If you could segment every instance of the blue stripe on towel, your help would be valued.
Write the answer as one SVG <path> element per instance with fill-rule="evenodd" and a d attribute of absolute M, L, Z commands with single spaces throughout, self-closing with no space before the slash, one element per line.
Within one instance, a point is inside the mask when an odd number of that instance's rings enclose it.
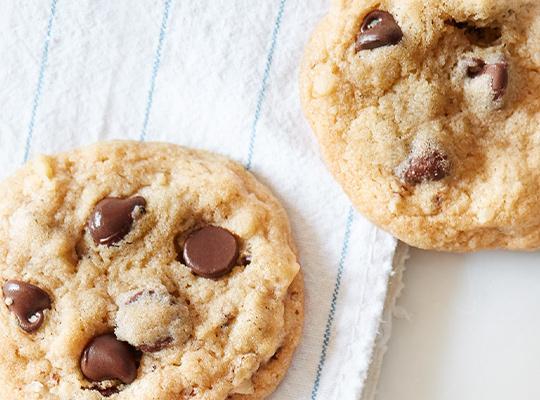
<path fill-rule="evenodd" d="M 334 289 L 332 294 L 330 310 L 325 328 L 321 353 L 317 368 L 316 375 L 311 395 L 311 400 L 316 400 L 318 395 L 322 374 L 326 360 L 328 347 L 329 346 L 337 307 L 337 303 L 340 291 L 345 264 L 348 252 L 352 225 L 354 218 L 354 210 L 352 206 L 349 209 L 346 222 L 344 239 L 340 257 Z"/>
<path fill-rule="evenodd" d="M 150 83 L 150 87 L 148 93 L 146 106 L 142 128 L 140 136 L 140 141 L 144 141 L 147 135 L 147 131 L 153 100 L 156 82 L 157 77 L 160 65 L 163 45 L 166 34 L 170 11 L 170 8 L 172 0 L 164 0 L 164 8 L 160 32 L 159 35 L 158 45 L 155 53 Z"/>
<path fill-rule="evenodd" d="M 280 3 L 278 13 L 275 21 L 271 39 L 271 45 L 267 56 L 266 63 L 260 88 L 257 98 L 255 113 L 252 124 L 250 133 L 247 159 L 246 163 L 246 167 L 249 171 L 252 167 L 253 155 L 258 123 L 261 115 L 262 105 L 265 98 L 270 73 L 273 61 L 273 56 L 275 51 L 277 40 L 281 25 L 282 17 L 283 17 L 285 4 L 287 0 L 281 0 Z"/>
<path fill-rule="evenodd" d="M 56 12 L 56 8 L 57 0 L 52 0 L 50 10 L 46 34 L 43 47 L 42 55 L 37 84 L 32 104 L 31 116 L 30 119 L 27 132 L 23 161 L 25 162 L 28 160 L 30 151 L 34 127 L 38 107 L 42 93 L 43 84 L 48 60 L 49 46 L 53 24 Z"/>

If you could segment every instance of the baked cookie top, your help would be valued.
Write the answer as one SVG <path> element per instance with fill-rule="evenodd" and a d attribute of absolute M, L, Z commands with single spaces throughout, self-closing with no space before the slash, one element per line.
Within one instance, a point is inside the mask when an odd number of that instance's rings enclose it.
<path fill-rule="evenodd" d="M 426 0 L 338 0 L 333 2 L 330 12 L 319 25 L 307 47 L 301 73 L 301 95 L 304 109 L 320 143 L 323 154 L 331 170 L 360 211 L 407 243 L 424 248 L 465 251 L 486 248 L 530 249 L 540 247 L 540 40 L 540 2 L 533 0 L 430 1 Z"/>
<path fill-rule="evenodd" d="M 0 385 L 11 398 L 38 399 L 260 399 L 274 390 L 286 370 L 300 336 L 303 314 L 303 287 L 286 213 L 270 192 L 240 165 L 217 155 L 169 144 L 126 142 L 109 142 L 59 155 L 38 157 L 0 185 L 0 276 L 5 307 L 0 307 Z"/>

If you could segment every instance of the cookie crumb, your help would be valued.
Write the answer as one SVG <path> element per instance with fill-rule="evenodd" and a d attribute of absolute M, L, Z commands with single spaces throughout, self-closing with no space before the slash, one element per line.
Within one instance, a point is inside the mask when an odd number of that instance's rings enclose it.
<path fill-rule="evenodd" d="M 51 180 L 54 176 L 54 171 L 51 157 L 43 155 L 39 155 L 34 161 L 34 167 L 37 173 L 42 176 L 49 180 Z"/>

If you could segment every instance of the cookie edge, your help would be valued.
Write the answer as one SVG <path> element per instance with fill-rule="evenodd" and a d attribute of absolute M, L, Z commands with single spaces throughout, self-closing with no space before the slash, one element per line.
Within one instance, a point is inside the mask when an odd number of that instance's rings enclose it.
<path fill-rule="evenodd" d="M 269 362 L 259 368 L 259 369 L 252 379 L 255 390 L 253 394 L 246 395 L 234 394 L 228 397 L 229 400 L 263 400 L 273 393 L 278 387 L 286 375 L 291 363 L 297 347 L 300 342 L 302 334 L 304 321 L 304 291 L 305 289 L 303 275 L 301 269 L 288 289 L 285 305 L 285 325 L 286 335 L 284 339 L 282 347 L 275 353 L 280 355 L 278 358 L 273 357 Z M 293 298 L 293 292 L 297 292 L 297 298 Z"/>

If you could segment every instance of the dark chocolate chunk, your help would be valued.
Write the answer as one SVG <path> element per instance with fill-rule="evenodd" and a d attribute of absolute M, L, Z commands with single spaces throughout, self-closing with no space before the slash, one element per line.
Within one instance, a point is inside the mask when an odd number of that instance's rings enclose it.
<path fill-rule="evenodd" d="M 236 264 L 239 254 L 239 249 L 237 241 L 234 235 L 226 229 L 214 226 L 207 226 L 190 234 L 185 243 L 183 253 L 184 260 L 195 274 L 208 278 L 217 278 L 229 273 Z"/>
<path fill-rule="evenodd" d="M 16 315 L 20 328 L 27 332 L 31 333 L 40 328 L 44 321 L 44 309 L 51 309 L 51 301 L 49 296 L 44 290 L 34 285 L 24 282 L 16 280 L 8 280 L 3 287 L 3 297 L 8 309 Z"/>
<path fill-rule="evenodd" d="M 81 371 L 86 378 L 93 382 L 99 382 L 107 380 L 118 380 L 125 384 L 133 383 L 137 375 L 139 354 L 131 345 L 125 342 L 118 340 L 115 335 L 110 333 L 94 337 L 86 346 L 82 354 L 80 362 Z"/>
<path fill-rule="evenodd" d="M 143 197 L 137 196 L 128 199 L 114 198 L 106 198 L 100 201 L 96 206 L 92 214 L 88 223 L 88 227 L 96 245 L 100 244 L 110 246 L 119 242 L 130 232 L 133 222 L 133 213 L 138 206 L 144 210 L 146 202 Z"/>
<path fill-rule="evenodd" d="M 356 41 L 356 51 L 376 49 L 380 47 L 398 44 L 403 39 L 403 32 L 391 14 L 385 11 L 376 10 L 371 12 L 365 17 Z"/>

